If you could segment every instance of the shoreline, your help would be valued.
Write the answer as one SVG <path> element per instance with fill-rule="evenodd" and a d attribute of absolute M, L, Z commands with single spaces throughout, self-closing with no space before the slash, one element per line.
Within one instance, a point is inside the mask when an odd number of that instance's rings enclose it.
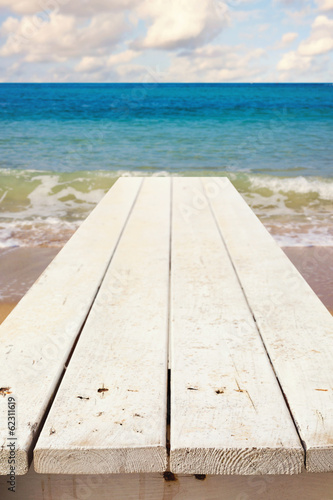
<path fill-rule="evenodd" d="M 0 249 L 0 325 L 7 316 L 57 254 L 61 248 L 20 247 L 15 247 L 8 249 Z M 292 247 L 281 247 L 285 253 L 305 279 L 332 315 L 333 313 L 333 288 L 331 285 L 333 282 L 333 246 L 296 246 Z"/>

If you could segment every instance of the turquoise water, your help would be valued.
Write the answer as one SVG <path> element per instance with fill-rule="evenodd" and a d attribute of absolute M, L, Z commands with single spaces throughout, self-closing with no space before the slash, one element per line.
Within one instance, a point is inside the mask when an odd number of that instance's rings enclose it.
<path fill-rule="evenodd" d="M 60 84 L 0 84 L 0 246 L 23 245 L 60 244 L 77 226 L 119 175 L 227 175 L 281 244 L 332 244 L 333 172 L 332 164 L 333 150 L 333 86 L 328 84 Z"/>
<path fill-rule="evenodd" d="M 0 167 L 7 168 L 70 172 L 81 170 L 116 170 L 135 171 L 139 169 L 154 171 L 185 172 L 189 170 L 232 170 L 279 175 L 311 175 L 332 176 L 333 85 L 252 85 L 241 84 L 159 85 L 150 84 L 60 85 L 2 84 L 0 89 L 1 156 Z"/>

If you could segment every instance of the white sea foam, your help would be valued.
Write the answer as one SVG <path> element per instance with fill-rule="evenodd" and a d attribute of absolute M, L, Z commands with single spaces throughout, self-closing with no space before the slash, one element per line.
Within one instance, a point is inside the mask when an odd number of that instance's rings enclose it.
<path fill-rule="evenodd" d="M 320 199 L 333 201 L 333 180 L 316 178 L 308 178 L 301 176 L 290 178 L 273 177 L 263 176 L 257 176 L 249 175 L 249 180 L 253 189 L 264 188 L 269 189 L 274 193 L 285 193 L 292 192 L 302 194 L 316 193 Z"/>
<path fill-rule="evenodd" d="M 17 171 L 0 169 L 0 248 L 18 246 L 61 246 L 102 198 L 117 177 L 125 176 L 213 175 L 217 175 L 216 171 L 200 171 L 169 173 L 165 171 L 152 172 L 138 171 L 107 171 L 65 173 L 33 171 Z M 221 172 L 221 175 L 228 175 L 231 180 L 250 206 L 272 233 L 280 245 L 333 245 L 333 235 L 330 227 L 333 227 L 333 180 L 316 177 L 301 177 L 287 178 L 259 175 L 249 173 Z"/>
<path fill-rule="evenodd" d="M 70 222 L 61 220 L 54 217 L 50 217 L 43 219 L 37 218 L 33 221 L 20 221 L 0 222 L 0 249 L 9 248 L 18 246 L 23 247 L 35 247 L 39 246 L 56 247 L 61 247 L 70 237 L 80 225 L 81 221 L 74 221 Z"/>
<path fill-rule="evenodd" d="M 327 227 L 314 227 L 308 230 L 304 230 L 300 227 L 295 226 L 294 228 L 290 228 L 290 232 L 283 232 L 284 227 L 279 234 L 275 232 L 272 235 L 278 244 L 278 245 L 282 247 L 299 246 L 333 246 L 333 235 Z M 270 232 L 270 226 L 268 223 L 267 228 Z"/>

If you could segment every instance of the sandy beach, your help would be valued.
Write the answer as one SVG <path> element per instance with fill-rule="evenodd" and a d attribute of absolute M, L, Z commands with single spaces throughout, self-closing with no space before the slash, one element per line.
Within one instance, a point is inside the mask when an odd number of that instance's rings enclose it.
<path fill-rule="evenodd" d="M 36 248 L 23 247 L 0 250 L 0 323 L 2 322 L 49 264 L 60 250 L 59 248 Z M 331 313 L 333 314 L 333 290 L 331 285 L 333 281 L 333 247 L 318 246 L 308 247 L 296 247 L 284 247 L 283 250 L 306 280 Z"/>
<path fill-rule="evenodd" d="M 308 247 L 284 247 L 283 249 L 289 258 L 311 287 L 331 313 L 333 315 L 333 289 L 332 285 L 333 281 L 333 247 L 318 246 Z"/>
<path fill-rule="evenodd" d="M 53 259 L 60 249 L 58 248 L 40 248 L 19 247 L 0 250 L 0 323 L 2 322 L 33 284 L 40 275 Z"/>

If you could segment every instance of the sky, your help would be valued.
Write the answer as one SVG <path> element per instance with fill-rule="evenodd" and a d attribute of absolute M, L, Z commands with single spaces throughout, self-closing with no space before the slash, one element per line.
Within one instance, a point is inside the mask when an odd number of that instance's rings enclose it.
<path fill-rule="evenodd" d="M 0 82 L 9 82 L 333 82 L 333 0 L 86 0 L 0 0 Z"/>

